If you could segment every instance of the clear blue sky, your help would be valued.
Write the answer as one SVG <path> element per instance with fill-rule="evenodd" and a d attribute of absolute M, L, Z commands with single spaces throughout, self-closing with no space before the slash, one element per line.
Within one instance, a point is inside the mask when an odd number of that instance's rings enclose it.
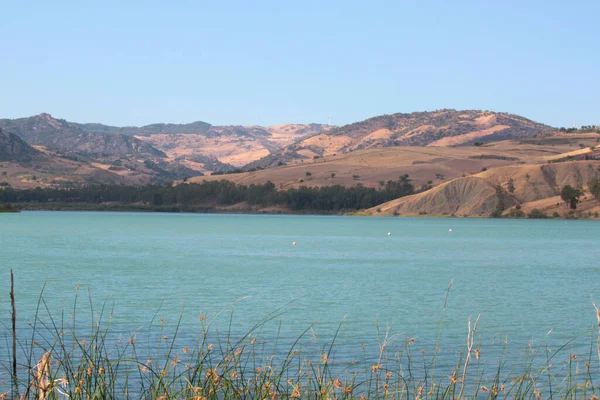
<path fill-rule="evenodd" d="M 142 125 L 157 122 L 183 123 L 200 120 L 215 124 L 271 125 L 288 122 L 319 122 L 340 125 L 387 113 L 421 111 L 444 108 L 485 109 L 514 113 L 555 126 L 600 124 L 600 0 L 565 0 L 340 1 L 144 1 L 73 1 L 2 1 L 0 22 L 0 118 L 17 118 L 49 111 L 53 116 L 79 122 L 101 122 L 114 125 Z"/>

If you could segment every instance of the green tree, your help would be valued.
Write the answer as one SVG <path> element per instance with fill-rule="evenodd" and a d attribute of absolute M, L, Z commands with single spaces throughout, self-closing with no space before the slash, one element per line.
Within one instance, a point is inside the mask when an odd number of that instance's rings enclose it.
<path fill-rule="evenodd" d="M 515 189 L 514 182 L 515 181 L 511 178 L 510 177 L 507 183 L 507 189 L 511 194 L 514 193 Z"/>
<path fill-rule="evenodd" d="M 491 217 L 495 218 L 499 218 L 502 217 L 503 212 L 505 209 L 504 198 L 502 190 L 500 186 L 499 185 L 496 189 L 497 202 L 495 210 L 491 213 Z"/>
<path fill-rule="evenodd" d="M 588 183 L 589 189 L 591 193 L 597 201 L 600 201 L 600 176 L 596 174 L 596 177 L 592 178 Z"/>
<path fill-rule="evenodd" d="M 547 215 L 548 214 L 544 213 L 538 209 L 534 208 L 528 215 L 527 213 L 527 218 L 534 219 L 543 219 L 547 218 Z"/>
<path fill-rule="evenodd" d="M 567 203 L 572 210 L 576 210 L 581 194 L 582 194 L 580 190 L 574 188 L 569 185 L 565 185 L 561 191 L 561 199 Z"/>

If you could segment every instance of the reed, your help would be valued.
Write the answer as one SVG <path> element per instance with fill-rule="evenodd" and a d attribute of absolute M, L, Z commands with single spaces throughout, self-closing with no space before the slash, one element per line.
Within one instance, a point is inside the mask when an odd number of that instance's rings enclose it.
<path fill-rule="evenodd" d="M 199 316 L 200 331 L 193 344 L 184 344 L 180 339 L 184 307 L 173 323 L 167 324 L 158 311 L 147 329 L 124 333 L 113 322 L 114 308 L 106 302 L 97 310 L 88 291 L 86 306 L 78 305 L 81 296 L 77 290 L 71 313 L 64 310 L 55 315 L 41 292 L 35 317 L 27 332 L 19 332 L 16 371 L 12 371 L 13 352 L 9 349 L 0 361 L 0 399 L 207 399 L 442 399 L 503 398 L 536 399 L 546 398 L 597 399 L 600 392 L 600 310 L 595 309 L 599 320 L 598 332 L 591 330 L 589 352 L 584 355 L 571 353 L 569 341 L 552 353 L 544 342 L 538 347 L 531 346 L 516 356 L 507 349 L 496 357 L 486 361 L 486 349 L 477 345 L 477 328 L 481 317 L 466 322 L 464 347 L 451 366 L 439 364 L 440 334 L 430 355 L 414 349 L 414 338 L 402 340 L 387 327 L 382 330 L 376 322 L 377 353 L 372 356 L 363 348 L 363 354 L 352 355 L 356 362 L 346 362 L 337 347 L 338 336 L 344 329 L 343 319 L 331 337 L 320 345 L 317 351 L 307 350 L 306 342 L 311 340 L 312 325 L 308 327 L 290 344 L 280 344 L 278 335 L 261 338 L 261 332 L 286 312 L 288 304 L 274 311 L 247 329 L 245 335 L 233 334 L 235 302 L 210 318 L 204 315 Z M 229 331 L 216 333 L 213 324 L 228 314 Z M 82 315 L 77 313 L 83 306 L 90 311 Z M 445 304 L 438 329 L 442 329 Z"/>

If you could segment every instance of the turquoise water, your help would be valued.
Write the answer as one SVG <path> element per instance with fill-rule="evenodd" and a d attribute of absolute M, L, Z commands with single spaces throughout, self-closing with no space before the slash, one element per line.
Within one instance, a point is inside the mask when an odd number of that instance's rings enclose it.
<path fill-rule="evenodd" d="M 589 352 L 591 331 L 596 321 L 592 298 L 600 302 L 599 223 L 592 221 L 383 218 L 303 216 L 219 215 L 65 212 L 26 212 L 0 216 L 0 294 L 0 358 L 6 359 L 10 323 L 9 270 L 14 268 L 20 333 L 24 336 L 33 320 L 42 286 L 50 312 L 58 317 L 65 307 L 67 319 L 79 286 L 79 305 L 86 304 L 89 289 L 96 309 L 104 303 L 114 307 L 113 329 L 124 334 L 147 328 L 156 314 L 173 327 L 182 311 L 182 340 L 192 340 L 198 333 L 198 316 L 205 313 L 212 317 L 232 303 L 241 300 L 214 323 L 215 328 L 241 335 L 259 320 L 282 306 L 286 312 L 267 325 L 260 335 L 270 340 L 277 334 L 283 343 L 291 341 L 314 323 L 308 338 L 323 346 L 330 339 L 341 321 L 345 321 L 337 340 L 339 357 L 352 358 L 361 351 L 360 344 L 376 342 L 376 325 L 397 335 L 395 345 L 402 347 L 406 339 L 414 337 L 419 348 L 433 350 L 437 336 L 441 334 L 441 354 L 451 365 L 466 341 L 467 319 L 481 314 L 477 339 L 483 346 L 505 340 L 518 351 L 525 350 L 529 342 L 540 343 L 552 329 L 547 341 L 556 346 L 578 337 L 570 346 L 577 352 Z M 453 281 L 441 330 L 439 324 L 449 282 Z M 228 324 L 233 309 L 233 324 Z"/>

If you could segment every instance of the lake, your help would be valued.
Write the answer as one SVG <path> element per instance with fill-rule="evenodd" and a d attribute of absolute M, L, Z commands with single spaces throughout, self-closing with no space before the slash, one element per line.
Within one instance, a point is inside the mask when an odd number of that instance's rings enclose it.
<path fill-rule="evenodd" d="M 592 299 L 600 303 L 599 222 L 590 221 L 310 216 L 58 212 L 25 212 L 0 216 L 0 287 L 1 359 L 7 361 L 10 332 L 10 269 L 14 269 L 19 335 L 26 336 L 33 321 L 42 287 L 49 311 L 58 318 L 64 307 L 67 318 L 72 312 L 77 286 L 79 291 L 78 312 L 89 314 L 88 290 L 97 313 L 103 303 L 113 310 L 112 330 L 124 335 L 146 331 L 154 317 L 164 319 L 167 331 L 175 326 L 181 313 L 180 341 L 193 341 L 198 334 L 199 315 L 214 316 L 225 310 L 214 323 L 214 329 L 240 336 L 268 314 L 283 311 L 254 335 L 268 341 L 278 337 L 283 351 L 308 327 L 305 348 L 317 348 L 330 342 L 339 324 L 344 321 L 336 341 L 336 355 L 343 360 L 361 356 L 363 343 L 372 354 L 377 352 L 377 327 L 396 336 L 392 345 L 401 348 L 413 337 L 418 350 L 433 352 L 439 335 L 440 363 L 450 366 L 458 360 L 457 354 L 465 348 L 468 317 L 481 315 L 477 332 L 477 343 L 483 348 L 505 342 L 518 353 L 545 342 L 555 348 L 572 340 L 568 350 L 586 356 L 590 351 L 596 320 Z M 444 318 L 440 325 L 447 289 L 452 280 Z"/>

